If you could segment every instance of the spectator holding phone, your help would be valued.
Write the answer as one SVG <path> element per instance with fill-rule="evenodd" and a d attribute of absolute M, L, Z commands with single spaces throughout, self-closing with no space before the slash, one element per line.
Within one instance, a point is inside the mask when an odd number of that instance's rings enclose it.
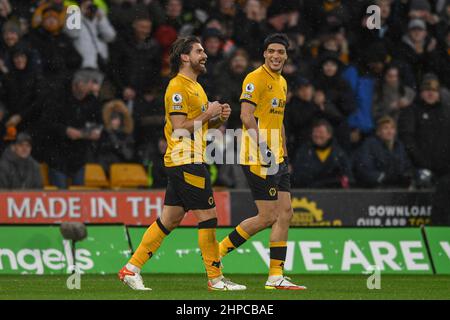
<path fill-rule="evenodd" d="M 97 98 L 99 85 L 96 79 L 96 74 L 90 70 L 80 70 L 74 76 L 72 82 L 70 91 L 62 98 L 63 100 L 50 97 L 46 102 L 42 123 L 43 127 L 47 128 L 47 140 L 43 142 L 47 151 L 47 162 L 49 166 L 49 176 L 51 184 L 61 188 L 67 188 L 68 184 L 68 178 L 72 178 L 72 185 L 82 185 L 84 182 L 84 166 L 87 161 L 88 155 L 92 142 L 99 140 L 101 133 L 101 109 L 100 104 Z"/>

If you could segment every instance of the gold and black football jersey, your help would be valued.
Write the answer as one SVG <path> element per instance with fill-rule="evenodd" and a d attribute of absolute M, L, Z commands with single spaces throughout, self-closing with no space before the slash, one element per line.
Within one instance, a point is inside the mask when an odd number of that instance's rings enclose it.
<path fill-rule="evenodd" d="M 207 133 L 208 127 L 208 121 L 202 125 L 202 130 L 203 136 L 198 136 L 198 133 L 191 134 L 190 137 L 182 138 L 172 137 L 173 127 L 170 117 L 172 115 L 181 114 L 186 115 L 188 119 L 193 119 L 201 115 L 201 113 L 206 111 L 208 107 L 208 98 L 201 85 L 197 82 L 179 73 L 170 81 L 165 94 L 165 123 L 164 132 L 168 146 L 164 158 L 164 162 L 165 166 L 170 167 L 199 162 L 204 162 L 204 152 L 206 147 L 206 143 L 203 137 Z M 194 144 L 194 135 L 198 142 Z"/>
<path fill-rule="evenodd" d="M 242 93 L 240 98 L 240 102 L 247 102 L 255 106 L 255 110 L 254 115 L 256 119 L 259 131 L 262 139 L 266 140 L 269 147 L 275 155 L 277 164 L 283 162 L 283 148 L 282 131 L 287 93 L 287 82 L 281 74 L 272 72 L 267 66 L 263 65 L 247 75 L 242 86 Z M 240 158 L 241 164 L 248 165 L 260 165 L 262 160 L 255 147 L 251 147 L 251 143 L 245 127 L 243 127 L 243 132 L 241 141 Z"/>

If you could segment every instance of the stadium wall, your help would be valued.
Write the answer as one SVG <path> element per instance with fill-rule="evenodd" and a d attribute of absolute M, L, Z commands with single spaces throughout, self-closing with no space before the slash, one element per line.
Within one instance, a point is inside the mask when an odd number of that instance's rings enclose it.
<path fill-rule="evenodd" d="M 164 191 L 123 191 L 67 192 L 62 191 L 46 192 L 8 192 L 0 193 L 0 224 L 37 224 L 60 223 L 66 221 L 74 221 L 86 223 L 107 224 L 116 223 L 128 225 L 149 225 L 161 214 L 164 200 Z M 372 191 L 365 190 L 339 191 L 314 191 L 293 190 L 292 195 L 292 204 L 294 211 L 293 226 L 340 227 L 372 226 L 383 227 L 416 227 L 422 225 L 433 225 L 435 218 L 431 199 L 433 194 L 427 191 L 409 192 L 394 190 Z M 219 191 L 215 193 L 219 226 L 234 226 L 246 218 L 257 213 L 249 191 Z M 181 224 L 185 226 L 196 226 L 196 220 L 189 212 Z"/>

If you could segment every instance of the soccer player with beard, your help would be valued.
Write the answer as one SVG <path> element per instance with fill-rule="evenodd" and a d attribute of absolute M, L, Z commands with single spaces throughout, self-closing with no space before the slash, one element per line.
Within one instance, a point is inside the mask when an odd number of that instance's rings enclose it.
<path fill-rule="evenodd" d="M 177 39 L 172 46 L 170 54 L 170 60 L 173 77 L 169 83 L 165 95 L 165 126 L 164 131 L 168 146 L 167 150 L 164 156 L 164 162 L 168 178 L 168 182 L 162 215 L 146 231 L 139 246 L 129 261 L 119 272 L 119 279 L 133 289 L 138 290 L 151 290 L 145 287 L 140 272 L 144 264 L 153 256 L 165 237 L 178 226 L 187 211 L 191 210 L 198 220 L 198 241 L 208 278 L 208 289 L 224 291 L 245 290 L 245 286 L 234 283 L 223 277 L 220 264 L 219 247 L 216 236 L 217 217 L 209 173 L 203 159 L 206 143 L 203 137 L 209 128 L 217 128 L 230 117 L 231 109 L 229 105 L 216 102 L 209 102 L 203 89 L 197 81 L 197 77 L 206 72 L 205 64 L 207 56 L 198 38 L 191 36 Z"/>
<path fill-rule="evenodd" d="M 289 43 L 287 36 L 283 34 L 272 34 L 264 40 L 264 64 L 246 76 L 242 85 L 241 104 L 241 119 L 243 123 L 243 132 L 240 148 L 240 162 L 248 182 L 258 210 L 258 214 L 241 222 L 220 244 L 220 253 L 221 257 L 225 256 L 258 232 L 268 227 L 272 228 L 270 239 L 270 267 L 268 280 L 265 285 L 265 289 L 302 290 L 307 288 L 292 283 L 283 274 L 283 269 L 286 257 L 288 232 L 293 212 L 291 205 L 290 182 L 286 144 L 285 131 L 283 123 L 287 92 L 287 82 L 281 74 L 284 64 L 287 59 L 287 51 Z"/>

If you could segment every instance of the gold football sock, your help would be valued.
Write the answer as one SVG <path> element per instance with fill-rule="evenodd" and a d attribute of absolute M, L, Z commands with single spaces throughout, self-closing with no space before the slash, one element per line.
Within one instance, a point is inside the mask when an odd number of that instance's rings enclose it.
<path fill-rule="evenodd" d="M 160 246 L 163 240 L 170 232 L 164 227 L 158 218 L 146 231 L 143 236 L 142 240 L 139 246 L 129 261 L 129 263 L 141 269 L 145 263 L 149 260 Z"/>
<path fill-rule="evenodd" d="M 278 242 L 270 242 L 270 265 L 269 276 L 282 276 L 283 274 L 283 269 L 286 257 L 287 249 L 287 242 L 285 241 L 280 241 Z"/>
<path fill-rule="evenodd" d="M 240 225 L 238 225 L 230 234 L 221 241 L 219 246 L 220 256 L 222 257 L 240 246 L 251 237 L 248 233 L 244 231 Z"/>
<path fill-rule="evenodd" d="M 208 279 L 214 279 L 220 277 L 222 274 L 220 266 L 219 245 L 216 238 L 217 217 L 209 220 L 198 223 L 198 239 L 199 247 L 201 251 L 203 261 L 207 273 Z"/>

